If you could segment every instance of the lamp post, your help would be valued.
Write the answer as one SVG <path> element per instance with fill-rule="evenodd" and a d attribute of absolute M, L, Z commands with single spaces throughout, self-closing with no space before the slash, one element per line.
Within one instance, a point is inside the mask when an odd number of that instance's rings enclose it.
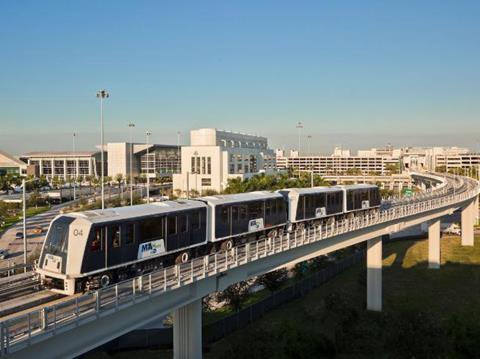
<path fill-rule="evenodd" d="M 149 150 L 149 136 L 151 135 L 151 131 L 147 130 L 146 133 L 146 143 L 147 149 L 146 147 L 147 166 L 147 203 L 150 203 L 150 169 Z"/>
<path fill-rule="evenodd" d="M 130 139 L 130 154 L 129 159 L 130 157 L 129 163 L 130 183 L 130 205 L 133 206 L 133 172 L 132 168 L 133 164 L 133 137 L 132 132 L 135 125 L 134 123 L 130 122 L 128 125 L 129 129 Z"/>
<path fill-rule="evenodd" d="M 104 159 L 104 132 L 103 109 L 103 103 L 104 99 L 109 98 L 109 93 L 105 90 L 99 90 L 96 95 L 100 100 L 100 110 L 101 132 L 101 198 L 102 210 L 103 210 L 105 206 L 104 199 L 104 168 L 105 164 Z"/>
<path fill-rule="evenodd" d="M 24 263 L 25 267 L 24 268 L 24 272 L 27 272 L 27 243 L 26 222 L 26 183 L 38 180 L 37 178 L 33 178 L 33 179 L 26 181 L 23 177 L 22 182 L 22 201 L 23 223 L 23 237 Z"/>
<path fill-rule="evenodd" d="M 181 132 L 179 131 L 177 131 L 177 167 L 176 165 L 175 171 L 178 171 L 178 167 L 179 160 L 181 163 L 181 157 L 180 159 L 181 154 L 180 149 L 180 140 Z"/>
<path fill-rule="evenodd" d="M 304 127 L 302 122 L 298 122 L 296 126 L 296 127 L 298 130 L 298 155 L 300 158 L 300 153 L 301 137 L 301 131 L 303 128 Z"/>
<path fill-rule="evenodd" d="M 76 186 L 77 168 L 77 161 L 75 157 L 75 145 L 76 133 L 73 133 L 73 142 L 72 146 L 73 154 L 74 170 L 73 189 L 73 199 L 75 202 L 76 198 Z"/>

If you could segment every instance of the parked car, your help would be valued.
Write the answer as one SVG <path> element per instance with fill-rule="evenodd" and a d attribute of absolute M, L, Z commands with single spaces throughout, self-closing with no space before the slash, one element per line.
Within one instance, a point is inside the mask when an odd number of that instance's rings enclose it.
<path fill-rule="evenodd" d="M 22 239 L 23 237 L 23 232 L 16 232 L 15 237 L 17 239 Z"/>
<path fill-rule="evenodd" d="M 32 230 L 32 233 L 35 234 L 42 234 L 43 232 L 43 228 L 39 226 L 36 226 L 38 227 L 34 227 Z"/>
<path fill-rule="evenodd" d="M 9 253 L 8 249 L 0 249 L 0 259 L 4 259 L 8 258 L 9 254 Z"/>
<path fill-rule="evenodd" d="M 460 226 L 454 223 L 450 224 L 446 223 L 445 226 L 442 226 L 441 232 L 445 234 L 461 235 L 461 230 Z"/>

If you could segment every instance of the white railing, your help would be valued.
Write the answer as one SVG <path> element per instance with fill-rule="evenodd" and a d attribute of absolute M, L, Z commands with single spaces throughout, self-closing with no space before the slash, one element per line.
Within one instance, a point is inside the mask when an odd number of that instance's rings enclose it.
<path fill-rule="evenodd" d="M 470 199 L 479 193 L 479 182 L 468 179 L 464 179 L 453 184 L 459 189 L 453 194 L 446 188 L 442 190 L 443 196 L 432 192 L 432 197 L 410 203 L 399 204 L 387 210 L 374 212 L 353 218 L 305 229 L 300 232 L 287 233 L 274 238 L 267 238 L 251 243 L 244 244 L 227 251 L 223 251 L 193 259 L 189 262 L 166 268 L 92 292 L 75 296 L 63 302 L 31 311 L 0 322 L 0 356 L 7 354 L 24 345 L 30 345 L 32 340 L 43 335 L 50 336 L 86 321 L 94 320 L 101 316 L 107 315 L 126 307 L 199 280 L 203 279 L 256 260 L 314 242 L 363 228 L 444 207 Z"/>

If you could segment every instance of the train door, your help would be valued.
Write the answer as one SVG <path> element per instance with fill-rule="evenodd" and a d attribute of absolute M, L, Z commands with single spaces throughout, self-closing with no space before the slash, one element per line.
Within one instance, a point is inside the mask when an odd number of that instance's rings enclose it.
<path fill-rule="evenodd" d="M 177 216 L 177 239 L 179 248 L 185 248 L 189 246 L 190 245 L 189 224 L 188 212 L 180 212 Z"/>

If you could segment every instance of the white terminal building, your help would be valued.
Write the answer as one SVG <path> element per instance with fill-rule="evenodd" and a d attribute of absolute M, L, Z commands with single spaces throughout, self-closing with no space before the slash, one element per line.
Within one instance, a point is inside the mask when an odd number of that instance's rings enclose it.
<path fill-rule="evenodd" d="M 170 176 L 174 173 L 180 173 L 180 165 L 179 156 L 180 150 L 178 146 L 154 144 L 134 143 L 118 142 L 120 143 L 107 143 L 104 147 L 104 175 L 114 177 L 120 173 L 124 178 L 130 175 L 130 162 L 133 178 L 143 175 L 151 177 Z M 38 176 L 45 176 L 49 179 L 56 177 L 67 180 L 76 176 L 89 176 L 98 177 L 101 173 L 101 146 L 98 151 L 30 152 L 20 156 L 25 163 L 27 174 Z"/>
<path fill-rule="evenodd" d="M 190 130 L 190 145 L 181 147 L 181 173 L 173 175 L 173 189 L 186 193 L 193 190 L 199 193 L 204 193 L 207 189 L 219 192 L 227 188 L 229 178 L 238 178 L 245 179 L 262 172 L 269 173 L 276 171 L 275 152 L 268 148 L 267 138 L 259 136 L 209 128 Z"/>

